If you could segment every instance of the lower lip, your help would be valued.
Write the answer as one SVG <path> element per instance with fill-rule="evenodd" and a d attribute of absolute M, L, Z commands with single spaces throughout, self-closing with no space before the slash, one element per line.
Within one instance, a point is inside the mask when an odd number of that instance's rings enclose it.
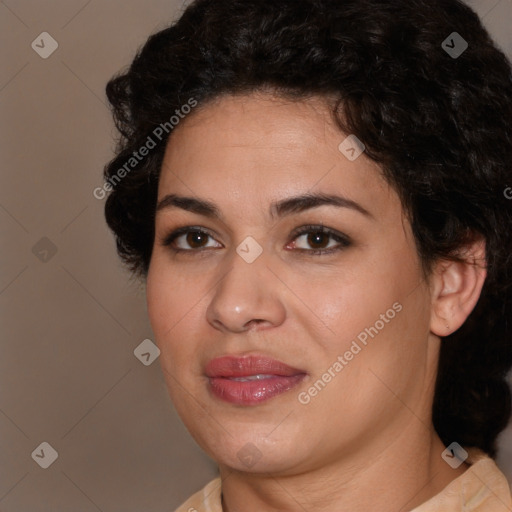
<path fill-rule="evenodd" d="M 215 396 L 227 402 L 239 405 L 257 405 L 285 392 L 290 390 L 299 384 L 305 376 L 305 374 L 290 376 L 275 376 L 259 380 L 255 380 L 242 382 L 223 377 L 209 377 L 210 388 Z"/>

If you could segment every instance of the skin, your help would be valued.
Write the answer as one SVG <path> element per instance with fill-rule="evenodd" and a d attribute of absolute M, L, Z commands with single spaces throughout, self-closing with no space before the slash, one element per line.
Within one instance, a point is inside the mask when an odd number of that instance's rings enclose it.
<path fill-rule="evenodd" d="M 346 136 L 335 126 L 323 101 L 319 98 L 290 102 L 263 91 L 244 96 L 225 96 L 196 109 L 174 131 L 166 149 L 157 200 L 171 193 L 211 201 L 222 212 L 219 220 L 174 207 L 160 209 L 156 215 L 154 248 L 147 278 L 148 313 L 161 354 L 160 359 L 172 401 L 188 430 L 200 445 L 220 466 L 224 511 L 282 511 L 373 510 L 377 504 L 380 512 L 411 510 L 434 495 L 466 470 L 466 464 L 452 470 L 440 456 L 445 447 L 433 429 L 431 413 L 440 339 L 462 325 L 478 299 L 485 276 L 484 266 L 440 261 L 429 278 L 424 278 L 411 229 L 397 194 L 382 177 L 379 166 L 363 154 L 351 162 L 337 149 Z M 300 386 L 256 406 L 238 406 L 220 400 L 210 393 L 204 366 L 213 358 L 225 355 L 264 354 L 308 373 Z M 307 390 L 346 352 L 357 335 L 377 322 L 397 301 L 403 308 L 306 406 L 298 401 L 298 394 Z M 339 194 L 357 203 L 371 214 L 365 215 L 354 209 L 326 205 L 273 219 L 269 212 L 271 202 L 306 193 Z M 306 253 L 319 248 L 304 235 L 293 238 L 293 229 L 310 224 L 321 224 L 348 236 L 352 244 L 328 255 Z M 177 253 L 161 243 L 168 234 L 182 226 L 201 227 L 212 235 L 199 241 L 181 236 L 174 244 L 191 252 Z M 261 245 L 263 253 L 250 265 L 235 250 L 248 235 Z M 262 456 L 250 468 L 237 456 L 251 442 Z M 468 261 L 482 260 L 485 246 L 480 242 L 467 247 Z M 338 242 L 326 236 L 319 246 L 336 247 Z"/>

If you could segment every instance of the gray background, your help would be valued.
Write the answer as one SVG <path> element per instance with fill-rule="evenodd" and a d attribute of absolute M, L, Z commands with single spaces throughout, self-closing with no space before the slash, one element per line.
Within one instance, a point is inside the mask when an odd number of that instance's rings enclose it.
<path fill-rule="evenodd" d="M 0 228 L 1 232 L 0 291 L 1 338 L 0 351 L 0 512 L 82 511 L 171 511 L 216 474 L 215 465 L 199 449 L 182 426 L 168 398 L 158 361 L 146 367 L 132 353 L 144 339 L 153 337 L 147 318 L 143 286 L 129 280 L 116 257 L 113 239 L 103 220 L 104 201 L 94 198 L 92 191 L 102 185 L 101 170 L 112 156 L 114 131 L 103 90 L 108 79 L 128 63 L 149 34 L 163 28 L 178 16 L 183 4 L 180 0 L 6 0 L 0 2 L 0 113 L 1 169 L 0 180 Z M 512 56 L 512 0 L 478 0 L 468 2 L 478 11 L 500 46 Z M 512 482 L 512 429 L 502 435 L 499 463 Z M 60 454 L 51 466 L 43 470 L 31 455 L 42 442 L 47 442 Z M 43 32 L 48 32 L 58 43 L 58 49 L 45 60 L 30 45 Z"/>

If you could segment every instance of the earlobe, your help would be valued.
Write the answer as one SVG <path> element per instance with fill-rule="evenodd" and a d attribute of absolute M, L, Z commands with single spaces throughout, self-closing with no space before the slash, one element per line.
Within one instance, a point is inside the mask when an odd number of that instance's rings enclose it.
<path fill-rule="evenodd" d="M 430 329 L 433 334 L 444 337 L 454 332 L 461 327 L 476 305 L 480 296 L 487 273 L 486 268 L 485 243 L 484 239 L 479 239 L 466 247 L 460 256 L 465 261 L 457 261 L 443 260 L 438 262 L 431 276 L 431 288 L 432 298 L 431 321 Z"/>

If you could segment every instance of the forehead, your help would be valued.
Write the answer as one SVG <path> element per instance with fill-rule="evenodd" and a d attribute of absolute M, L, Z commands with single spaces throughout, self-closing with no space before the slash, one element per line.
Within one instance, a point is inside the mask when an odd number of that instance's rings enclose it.
<path fill-rule="evenodd" d="M 195 110 L 176 127 L 168 141 L 160 177 L 159 198 L 171 192 L 207 198 L 227 207 L 240 208 L 240 203 L 265 205 L 288 196 L 314 192 L 331 193 L 342 193 L 351 199 L 369 204 L 373 208 L 384 207 L 394 195 L 381 175 L 379 166 L 363 154 L 352 162 L 338 148 L 347 137 L 335 124 L 325 99 L 315 97 L 298 101 L 290 101 L 271 94 L 258 93 L 245 96 L 224 96 Z"/>

